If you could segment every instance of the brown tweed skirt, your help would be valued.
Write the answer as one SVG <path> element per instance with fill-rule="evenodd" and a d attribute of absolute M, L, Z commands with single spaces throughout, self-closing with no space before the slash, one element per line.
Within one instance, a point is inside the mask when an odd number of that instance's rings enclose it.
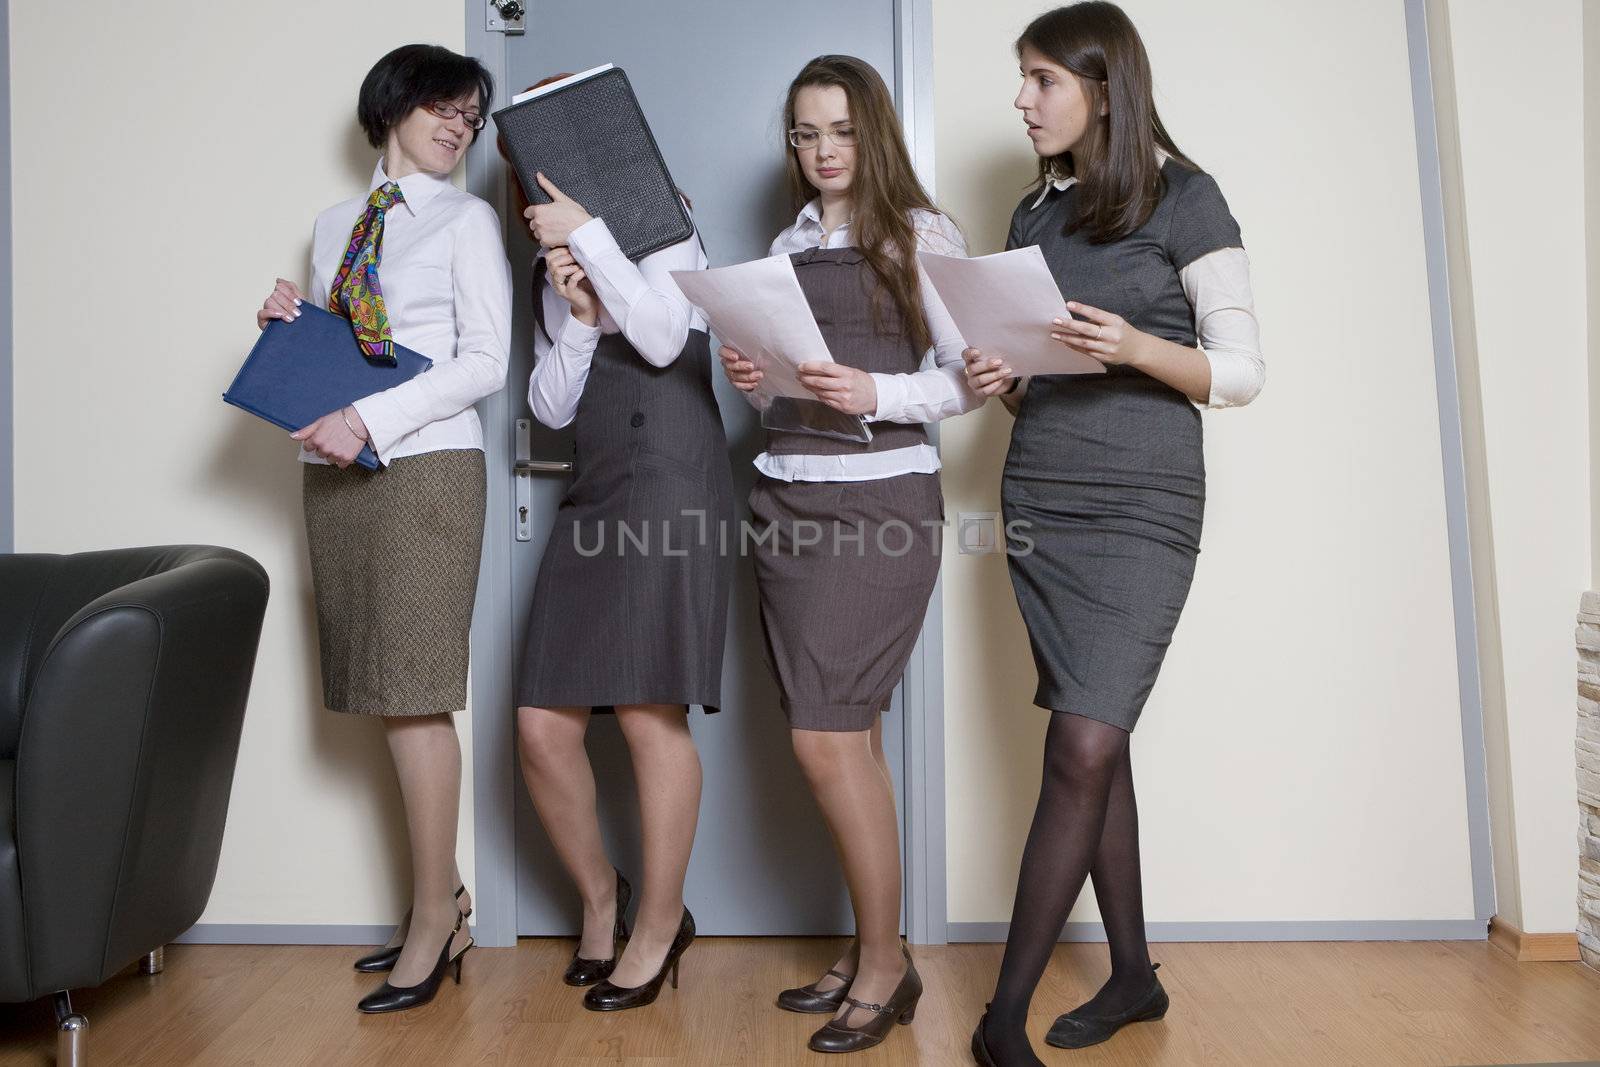
<path fill-rule="evenodd" d="M 877 480 L 852 482 L 789 482 L 761 477 L 748 498 L 757 536 L 772 536 L 760 545 L 752 544 L 767 662 L 778 683 L 784 711 L 793 729 L 842 732 L 868 730 L 888 707 L 921 630 L 938 571 L 943 505 L 937 474 L 908 474 Z"/>
<path fill-rule="evenodd" d="M 484 526 L 486 478 L 483 452 L 470 449 L 441 451 L 399 458 L 374 473 L 355 466 L 342 470 L 324 464 L 303 464 L 303 501 L 317 611 L 324 703 L 332 711 L 389 716 L 416 716 L 460 711 L 466 706 L 469 639 Z"/>

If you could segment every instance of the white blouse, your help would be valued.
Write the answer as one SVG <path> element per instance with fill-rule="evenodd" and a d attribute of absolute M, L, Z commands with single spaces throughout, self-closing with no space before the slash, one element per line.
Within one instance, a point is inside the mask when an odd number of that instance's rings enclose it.
<path fill-rule="evenodd" d="M 539 422 L 556 429 L 570 424 L 577 411 L 597 344 L 601 335 L 622 333 L 643 359 L 657 367 L 669 366 L 683 350 L 690 329 L 706 329 L 704 317 L 687 300 L 671 277 L 671 271 L 705 269 L 707 261 L 697 235 L 641 258 L 637 266 L 624 255 L 603 220 L 596 217 L 570 233 L 568 247 L 593 286 L 602 306 L 597 325 L 590 328 L 572 316 L 569 303 L 557 294 L 547 279 L 540 292 L 546 331 L 535 330 L 535 362 L 528 385 L 528 402 Z"/>
<path fill-rule="evenodd" d="M 409 381 L 353 402 L 384 465 L 396 458 L 447 449 L 483 449 L 483 433 L 473 404 L 503 387 L 510 358 L 511 280 L 499 217 L 488 203 L 454 187 L 446 176 L 418 172 L 397 180 L 405 201 L 387 210 L 378 272 L 394 341 L 434 360 L 433 367 Z M 366 195 L 346 200 L 319 214 L 314 225 L 309 299 L 325 309 L 330 287 L 371 191 L 390 181 L 380 159 Z M 327 462 L 302 448 L 301 462 Z"/>
<path fill-rule="evenodd" d="M 967 386 L 962 355 L 965 344 L 927 276 L 919 267 L 923 312 L 933 340 L 932 365 L 915 372 L 894 374 L 872 373 L 879 403 L 869 420 L 913 424 L 934 422 L 978 408 L 985 399 Z M 786 481 L 859 481 L 886 478 L 909 473 L 936 473 L 940 468 L 938 452 L 930 443 L 877 452 L 840 455 L 776 455 L 764 452 L 755 459 L 755 467 L 767 476 Z M 790 254 L 815 247 L 834 248 L 850 246 L 848 221 L 829 233 L 823 232 L 819 199 L 803 207 L 794 223 L 773 242 L 768 255 Z M 956 225 L 944 214 L 917 209 L 911 215 L 920 250 L 946 255 L 965 256 L 965 241 Z M 754 393 L 744 395 L 759 408 L 760 400 Z"/>

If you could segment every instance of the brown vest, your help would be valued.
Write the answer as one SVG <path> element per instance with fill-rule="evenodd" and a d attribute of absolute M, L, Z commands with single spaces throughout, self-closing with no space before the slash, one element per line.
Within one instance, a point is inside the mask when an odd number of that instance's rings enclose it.
<path fill-rule="evenodd" d="M 871 373 L 908 373 L 920 370 L 923 354 L 915 348 L 896 303 L 881 284 L 858 248 L 847 247 L 831 249 L 814 248 L 790 255 L 794 270 L 823 338 L 836 362 Z M 929 443 L 923 425 L 880 421 L 871 423 L 872 441 L 865 444 L 798 432 L 768 431 L 766 451 L 775 454 L 841 455 L 884 451 Z"/>

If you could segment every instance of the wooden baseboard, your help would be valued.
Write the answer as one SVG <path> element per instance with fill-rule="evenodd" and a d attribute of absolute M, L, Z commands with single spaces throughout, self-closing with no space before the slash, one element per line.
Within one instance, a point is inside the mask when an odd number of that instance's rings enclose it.
<path fill-rule="evenodd" d="M 1580 960 L 1576 933 L 1527 933 L 1497 916 L 1490 920 L 1489 941 L 1519 962 L 1567 962 Z"/>

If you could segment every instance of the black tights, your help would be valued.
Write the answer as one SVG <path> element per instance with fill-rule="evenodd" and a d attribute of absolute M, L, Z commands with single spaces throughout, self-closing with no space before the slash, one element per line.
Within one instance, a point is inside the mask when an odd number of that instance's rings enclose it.
<path fill-rule="evenodd" d="M 984 1037 L 1000 1064 L 1034 1063 L 1023 1028 L 1031 999 L 1087 875 L 1091 877 L 1107 933 L 1113 976 L 1090 1003 L 1096 1012 L 1111 1013 L 1127 1007 L 1150 986 L 1150 965 L 1144 927 L 1136 810 L 1127 731 L 1080 715 L 1053 713 L 1045 740 L 1043 776 L 1039 800 L 1022 859 L 1010 930 Z"/>

